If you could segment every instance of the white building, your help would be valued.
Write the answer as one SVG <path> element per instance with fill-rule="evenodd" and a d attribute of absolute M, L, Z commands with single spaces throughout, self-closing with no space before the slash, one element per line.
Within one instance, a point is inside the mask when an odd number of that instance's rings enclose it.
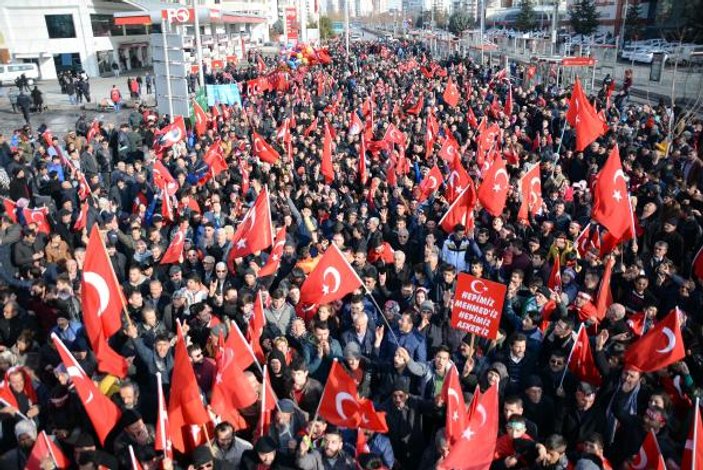
<path fill-rule="evenodd" d="M 64 70 L 83 70 L 92 77 L 111 73 L 112 63 L 117 63 L 122 70 L 151 66 L 151 56 L 149 34 L 161 30 L 160 20 L 162 8 L 174 8 L 174 3 L 133 0 L 0 0 L 0 26 L 11 61 L 37 63 L 43 80 L 57 78 L 57 73 Z M 247 39 L 268 40 L 268 27 L 264 16 L 241 14 L 223 9 L 213 11 L 213 26 L 205 24 L 203 29 L 213 36 L 215 42 L 226 38 L 216 34 L 227 34 L 226 39 L 233 42 L 239 39 L 239 34 L 247 34 Z"/>

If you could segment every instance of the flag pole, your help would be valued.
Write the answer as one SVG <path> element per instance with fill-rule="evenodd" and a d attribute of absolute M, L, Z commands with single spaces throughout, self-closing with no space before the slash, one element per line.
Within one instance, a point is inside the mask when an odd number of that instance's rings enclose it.
<path fill-rule="evenodd" d="M 2 398 L 0 398 L 0 403 L 7 407 L 11 407 L 16 409 L 16 410 L 15 414 L 25 420 L 30 420 L 27 416 L 20 412 L 19 410 Z"/>
<path fill-rule="evenodd" d="M 242 341 L 253 358 L 256 365 L 260 373 L 263 375 L 263 371 L 262 367 L 252 349 L 250 344 L 249 344 L 234 320 L 231 320 L 231 325 L 236 331 Z"/>
<path fill-rule="evenodd" d="M 45 430 L 44 429 L 41 433 L 41 434 L 44 440 L 53 463 L 56 468 L 58 468 L 58 463 L 56 458 L 54 454 L 54 452 L 48 437 Z"/>
<path fill-rule="evenodd" d="M 700 418 L 700 399 L 701 398 L 697 397 L 695 402 L 694 419 L 693 426 L 694 424 L 693 437 L 693 443 L 691 451 L 692 453 L 692 460 L 691 458 L 692 466 L 692 470 L 696 470 L 696 462 L 697 454 L 696 456 L 697 445 L 696 445 L 698 438 L 697 432 L 698 430 L 698 422 Z"/>
<path fill-rule="evenodd" d="M 327 385 L 330 383 L 327 381 L 324 388 L 319 401 L 313 418 L 311 422 L 312 423 L 316 422 L 319 415 L 319 411 L 325 395 L 326 389 L 327 391 Z M 306 435 L 309 439 L 311 437 L 313 429 L 311 425 L 310 429 Z M 332 367 L 336 366 L 335 365 L 338 361 L 337 357 L 333 358 L 333 362 Z"/>
<path fill-rule="evenodd" d="M 137 470 L 140 468 L 139 463 L 136 458 L 132 445 L 129 445 L 128 448 L 130 457 L 131 465 L 133 469 L 133 470 Z"/>
<path fill-rule="evenodd" d="M 168 452 L 167 451 L 166 429 L 161 414 L 162 409 L 165 409 L 165 398 L 163 394 L 162 381 L 162 377 L 160 372 L 156 372 L 158 391 L 157 389 L 158 397 L 158 414 L 159 424 L 162 428 L 161 437 L 161 444 L 163 448 L 164 453 Z"/>
<path fill-rule="evenodd" d="M 584 324 L 582 323 L 579 328 L 579 329 L 577 333 L 577 339 L 572 347 L 565 365 L 564 371 L 560 380 L 559 385 L 557 388 L 562 388 L 566 373 L 567 373 L 569 364 L 571 359 L 578 340 L 578 338 L 582 329 L 584 328 Z"/>

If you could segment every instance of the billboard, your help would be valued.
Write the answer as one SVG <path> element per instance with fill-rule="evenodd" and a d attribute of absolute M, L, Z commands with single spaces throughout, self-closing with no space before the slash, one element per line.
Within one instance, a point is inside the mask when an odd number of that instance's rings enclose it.
<path fill-rule="evenodd" d="M 297 9 L 293 6 L 294 7 L 285 7 L 285 20 L 286 42 L 291 42 L 296 43 L 299 39 L 299 29 L 297 13 Z"/>

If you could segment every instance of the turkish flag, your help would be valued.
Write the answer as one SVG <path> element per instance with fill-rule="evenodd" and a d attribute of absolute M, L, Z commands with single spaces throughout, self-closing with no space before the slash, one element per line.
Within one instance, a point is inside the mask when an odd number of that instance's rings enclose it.
<path fill-rule="evenodd" d="M 594 108 L 588 100 L 582 88 L 580 81 L 577 76 L 569 104 L 569 108 L 566 115 L 567 122 L 576 130 L 576 150 L 581 151 L 589 145 L 606 131 L 606 127 Z"/>
<path fill-rule="evenodd" d="M 521 204 L 517 216 L 519 220 L 529 224 L 529 215 L 535 216 L 540 211 L 543 201 L 540 174 L 540 164 L 535 164 L 531 169 L 526 172 L 521 179 L 519 184 L 521 193 Z"/>
<path fill-rule="evenodd" d="M 560 257 L 556 256 L 553 264 L 547 284 L 548 288 L 557 292 L 561 292 L 562 288 L 561 270 L 560 261 Z"/>
<path fill-rule="evenodd" d="M 696 399 L 693 418 L 683 452 L 681 466 L 681 470 L 694 470 L 703 468 L 703 425 L 701 421 L 700 405 L 698 397 Z"/>
<path fill-rule="evenodd" d="M 278 270 L 286 240 L 286 227 L 284 226 L 277 231 L 274 243 L 268 259 L 266 263 L 257 273 L 257 277 L 261 278 L 272 275 Z"/>
<path fill-rule="evenodd" d="M 629 462 L 628 469 L 633 470 L 645 469 L 652 470 L 666 470 L 666 467 L 663 456 L 660 451 L 656 436 L 653 430 L 650 430 L 646 435 L 638 454 L 632 457 Z M 681 469 L 686 468 L 682 466 Z"/>
<path fill-rule="evenodd" d="M 443 99 L 450 107 L 454 107 L 458 104 L 460 96 L 457 87 L 454 83 L 451 78 L 448 81 L 443 94 Z"/>
<path fill-rule="evenodd" d="M 510 84 L 508 92 L 504 106 L 503 112 L 506 116 L 510 116 L 512 114 L 513 102 L 512 87 Z"/>
<path fill-rule="evenodd" d="M 161 214 L 163 219 L 171 223 L 175 220 L 173 202 L 172 196 L 169 196 L 167 190 L 163 189 L 161 193 Z"/>
<path fill-rule="evenodd" d="M 63 452 L 60 447 L 49 438 L 45 431 L 41 431 L 36 440 L 30 454 L 27 459 L 25 470 L 41 470 L 46 467 L 41 464 L 48 459 L 51 461 L 56 469 L 68 469 L 71 465 L 70 461 Z"/>
<path fill-rule="evenodd" d="M 592 218 L 608 229 L 611 235 L 617 239 L 621 239 L 632 226 L 632 213 L 624 173 L 622 169 L 617 144 L 611 151 L 605 164 L 597 176 L 593 192 L 594 203 L 592 211 Z"/>
<path fill-rule="evenodd" d="M 600 234 L 597 228 L 597 226 L 589 222 L 580 234 L 579 234 L 574 242 L 575 247 L 576 247 L 580 257 L 585 257 L 586 253 L 594 249 L 600 252 Z"/>
<path fill-rule="evenodd" d="M 193 106 L 195 121 L 195 126 L 194 124 L 195 131 L 198 136 L 201 136 L 205 134 L 207 130 L 209 118 L 205 112 L 195 99 L 192 102 Z"/>
<path fill-rule="evenodd" d="M 271 164 L 275 164 L 280 158 L 279 153 L 258 134 L 254 131 L 252 131 L 252 140 L 253 154 L 261 160 Z"/>
<path fill-rule="evenodd" d="M 510 183 L 505 162 L 499 154 L 493 163 L 486 172 L 477 193 L 478 199 L 489 214 L 495 217 L 501 215 L 505 207 L 507 195 L 510 187 Z"/>
<path fill-rule="evenodd" d="M 699 279 L 703 280 L 703 245 L 698 251 L 695 256 L 692 265 L 692 274 L 694 275 Z"/>
<path fill-rule="evenodd" d="M 23 208 L 23 215 L 25 219 L 26 224 L 35 223 L 39 232 L 44 233 L 48 235 L 51 231 L 51 227 L 48 220 L 48 208 L 44 207 L 36 209 Z"/>
<path fill-rule="evenodd" d="M 325 122 L 324 132 L 324 136 L 321 163 L 321 172 L 327 184 L 331 184 L 334 180 L 334 170 L 332 160 L 332 136 L 329 124 Z"/>
<path fill-rule="evenodd" d="M 203 161 L 210 167 L 210 171 L 213 177 L 217 176 L 228 168 L 228 166 L 224 158 L 221 147 L 219 143 L 215 143 L 209 147 L 207 151 L 203 157 Z"/>
<path fill-rule="evenodd" d="M 219 347 L 222 352 L 234 351 L 234 365 L 240 369 L 245 370 L 257 360 L 255 353 L 253 351 L 249 342 L 238 326 L 235 322 L 231 322 L 231 326 L 230 331 L 225 341 L 224 337 L 221 337 L 221 343 Z"/>
<path fill-rule="evenodd" d="M 104 245 L 102 236 L 99 231 L 97 225 L 93 225 L 86 250 L 82 276 L 81 301 L 84 311 L 95 312 L 100 319 L 102 333 L 107 339 L 122 328 L 122 313 L 126 303 L 122 289 L 118 282 Z"/>
<path fill-rule="evenodd" d="M 154 444 L 155 450 L 163 451 L 166 458 L 173 459 L 173 449 L 170 431 L 167 407 L 163 391 L 161 373 L 157 371 L 157 401 L 158 411 L 157 422 L 155 428 L 155 442 Z"/>
<path fill-rule="evenodd" d="M 259 289 L 254 303 L 253 314 L 249 322 L 249 326 L 247 332 L 247 339 L 252 348 L 252 351 L 260 363 L 264 363 L 266 359 L 264 352 L 261 345 L 261 340 L 266 323 L 263 300 L 261 292 Z"/>
<path fill-rule="evenodd" d="M 476 117 L 472 108 L 470 106 L 467 111 L 467 113 L 466 120 L 470 127 L 476 129 L 479 125 Z"/>
<path fill-rule="evenodd" d="M 209 422 L 210 418 L 201 398 L 200 391 L 186 348 L 186 343 L 179 323 L 177 329 L 177 339 L 174 348 L 174 364 L 172 373 L 170 395 L 168 408 L 169 422 L 169 429 L 172 439 L 173 447 L 183 454 L 204 443 L 204 436 L 196 436 L 191 431 L 191 426 L 203 426 Z"/>
<path fill-rule="evenodd" d="M 228 264 L 233 271 L 234 259 L 243 257 L 258 251 L 268 248 L 272 243 L 272 233 L 270 204 L 268 195 L 268 191 L 265 186 L 257 197 L 254 204 L 249 210 L 239 225 L 232 239 L 232 246 L 229 253 Z"/>
<path fill-rule="evenodd" d="M 257 69 L 259 73 L 264 73 L 266 69 L 266 65 L 261 56 L 259 55 L 257 58 Z"/>
<path fill-rule="evenodd" d="M 431 155 L 433 147 L 438 135 L 439 131 L 439 124 L 434 114 L 430 107 L 426 120 L 425 148 L 426 148 L 425 156 L 426 160 Z"/>
<path fill-rule="evenodd" d="M 411 107 L 406 110 L 406 113 L 410 115 L 416 115 L 416 116 L 420 114 L 423 108 L 424 104 L 424 99 L 423 95 L 420 95 L 418 100 L 415 105 Z"/>
<path fill-rule="evenodd" d="M 443 384 L 441 395 L 446 405 L 446 420 L 445 428 L 447 437 L 452 444 L 456 443 L 461 437 L 467 423 L 466 407 L 460 383 L 459 375 L 456 366 L 452 365 L 449 370 Z"/>
<path fill-rule="evenodd" d="M 454 232 L 454 227 L 458 224 L 463 224 L 468 231 L 474 226 L 473 211 L 477 201 L 477 196 L 473 180 L 469 178 L 466 189 L 458 196 L 450 206 L 440 221 L 439 224 L 445 232 L 450 233 Z"/>
<path fill-rule="evenodd" d="M 13 223 L 17 223 L 17 215 L 16 213 L 17 207 L 16 203 L 12 200 L 8 198 L 3 198 L 3 203 L 6 213 Z"/>
<path fill-rule="evenodd" d="M 629 316 L 629 317 L 626 321 L 627 326 L 634 335 L 639 337 L 643 335 L 646 321 L 646 316 L 644 312 L 638 312 Z"/>
<path fill-rule="evenodd" d="M 174 118 L 172 123 L 159 130 L 154 133 L 155 145 L 158 145 L 159 149 L 163 149 L 168 148 L 186 138 L 186 130 L 183 116 L 178 115 Z"/>
<path fill-rule="evenodd" d="M 386 420 L 386 413 L 377 411 L 375 410 L 372 400 L 361 398 L 358 400 L 360 417 L 360 428 L 382 433 L 387 433 L 389 430 Z"/>
<path fill-rule="evenodd" d="M 419 186 L 420 193 L 418 197 L 418 202 L 423 202 L 431 196 L 440 187 L 443 182 L 443 177 L 441 172 L 436 164 L 435 164 L 421 182 Z"/>
<path fill-rule="evenodd" d="M 363 285 L 362 281 L 335 244 L 331 244 L 313 270 L 306 279 L 300 289 L 300 302 L 304 304 L 327 304 L 339 299 Z"/>
<path fill-rule="evenodd" d="M 343 368 L 336 359 L 332 364 L 325 386 L 319 406 L 319 415 L 334 425 L 350 428 L 358 428 L 361 422 L 360 409 L 357 387 L 353 379 Z"/>
<path fill-rule="evenodd" d="M 313 132 L 317 130 L 318 122 L 318 118 L 315 118 L 311 123 L 304 131 L 304 136 L 307 138 Z"/>
<path fill-rule="evenodd" d="M 87 224 L 88 204 L 84 202 L 81 206 L 81 209 L 77 218 L 73 226 L 73 231 L 81 231 L 86 228 Z"/>
<path fill-rule="evenodd" d="M 229 409 L 238 409 L 245 408 L 255 403 L 258 398 L 256 391 L 249 385 L 244 375 L 244 368 L 239 366 L 246 362 L 252 363 L 248 359 L 252 355 L 241 347 L 241 331 L 230 331 L 227 341 L 222 341 L 224 337 L 220 336 L 216 358 L 217 371 L 211 397 L 211 406 L 219 416 L 226 416 Z M 247 359 L 240 362 L 239 356 Z"/>
<path fill-rule="evenodd" d="M 599 322 L 605 318 L 606 312 L 609 306 L 613 304 L 612 292 L 610 287 L 613 268 L 615 264 L 615 259 L 612 257 L 608 257 L 606 261 L 603 275 L 601 278 L 595 306 L 596 306 L 596 317 Z"/>
<path fill-rule="evenodd" d="M 162 161 L 157 159 L 154 163 L 152 171 L 153 182 L 156 187 L 162 189 L 166 189 L 170 196 L 174 196 L 179 186 L 177 181 L 170 173 Z"/>
<path fill-rule="evenodd" d="M 403 147 L 407 147 L 407 138 L 404 133 L 399 130 L 394 124 L 390 124 L 387 128 L 383 140 L 390 143 Z"/>
<path fill-rule="evenodd" d="M 466 470 L 484 470 L 490 467 L 494 456 L 499 424 L 499 418 L 497 386 L 493 385 L 480 398 L 475 411 L 471 416 L 460 438 L 451 448 L 448 455 L 437 463 L 439 470 L 459 469 Z"/>
<path fill-rule="evenodd" d="M 69 376 L 98 437 L 103 446 L 107 436 L 117 423 L 121 415 L 119 408 L 107 397 L 101 393 L 97 387 L 75 359 L 57 335 L 53 332 L 51 337 Z"/>
<path fill-rule="evenodd" d="M 454 164 L 455 160 L 459 158 L 459 154 L 460 148 L 455 138 L 450 134 L 445 140 L 439 152 L 439 155 L 447 164 L 452 165 Z"/>
<path fill-rule="evenodd" d="M 447 182 L 445 196 L 450 203 L 454 201 L 468 186 L 469 182 L 471 179 L 467 171 L 466 171 L 461 163 L 461 159 L 458 158 L 454 160 L 452 170 L 447 178 Z"/>
<path fill-rule="evenodd" d="M 258 438 L 268 435 L 271 421 L 271 412 L 276 409 L 277 399 L 270 382 L 267 365 L 264 365 L 263 368 L 260 407 L 260 415 L 254 435 Z"/>
<path fill-rule="evenodd" d="M 358 167 L 360 182 L 362 186 L 365 186 L 368 179 L 368 174 L 366 162 L 366 141 L 365 136 L 361 136 L 359 155 L 359 167 Z"/>
<path fill-rule="evenodd" d="M 653 372 L 663 368 L 684 358 L 686 354 L 681 332 L 681 328 L 678 308 L 674 308 L 663 320 L 658 323 L 636 342 L 629 346 L 624 355 L 624 364 L 628 367 L 634 368 L 642 372 Z"/>
<path fill-rule="evenodd" d="M 351 122 L 348 133 L 351 135 L 355 135 L 359 134 L 363 131 L 364 125 L 355 110 L 351 114 Z"/>
<path fill-rule="evenodd" d="M 183 255 L 184 246 L 185 240 L 185 230 L 179 229 L 173 238 L 162 258 L 160 261 L 160 264 L 164 264 L 179 263 Z"/>
<path fill-rule="evenodd" d="M 86 139 L 89 143 L 90 142 L 94 139 L 95 135 L 99 133 L 100 129 L 99 123 L 95 118 L 92 122 L 90 127 L 86 135 Z"/>
<path fill-rule="evenodd" d="M 568 369 L 581 381 L 585 381 L 598 387 L 602 383 L 602 379 L 595 364 L 592 354 L 588 336 L 583 323 L 579 329 L 576 340 L 573 346 L 569 358 Z"/>

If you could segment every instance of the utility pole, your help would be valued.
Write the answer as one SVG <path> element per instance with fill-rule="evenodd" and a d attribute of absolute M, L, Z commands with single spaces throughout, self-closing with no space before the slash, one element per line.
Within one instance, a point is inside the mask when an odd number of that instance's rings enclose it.
<path fill-rule="evenodd" d="M 552 20 L 551 43 L 551 48 L 550 55 L 554 55 L 556 51 L 557 47 L 558 29 L 559 2 L 559 0 L 554 0 L 554 7 Z"/>
<path fill-rule="evenodd" d="M 625 43 L 625 35 L 626 17 L 629 8 L 629 4 L 628 0 L 625 0 L 623 7 L 622 17 L 622 21 L 620 26 L 620 30 L 618 36 L 620 39 L 619 41 L 620 47 L 624 47 Z M 616 48 L 616 57 L 618 52 Z"/>
<path fill-rule="evenodd" d="M 344 2 L 345 31 L 346 33 L 345 43 L 346 47 L 346 56 L 349 57 L 350 51 L 350 36 L 349 13 L 349 8 L 350 0 L 343 0 Z"/>
<path fill-rule="evenodd" d="M 481 64 L 483 67 L 484 59 L 484 39 L 485 19 L 484 0 L 480 0 L 480 12 L 479 10 L 480 18 L 480 56 Z"/>
<path fill-rule="evenodd" d="M 196 47 L 196 56 L 198 63 L 199 82 L 201 87 L 205 87 L 203 64 L 202 48 L 201 39 L 199 18 L 199 14 L 197 4 L 197 0 L 193 0 L 194 20 L 195 39 Z"/>

